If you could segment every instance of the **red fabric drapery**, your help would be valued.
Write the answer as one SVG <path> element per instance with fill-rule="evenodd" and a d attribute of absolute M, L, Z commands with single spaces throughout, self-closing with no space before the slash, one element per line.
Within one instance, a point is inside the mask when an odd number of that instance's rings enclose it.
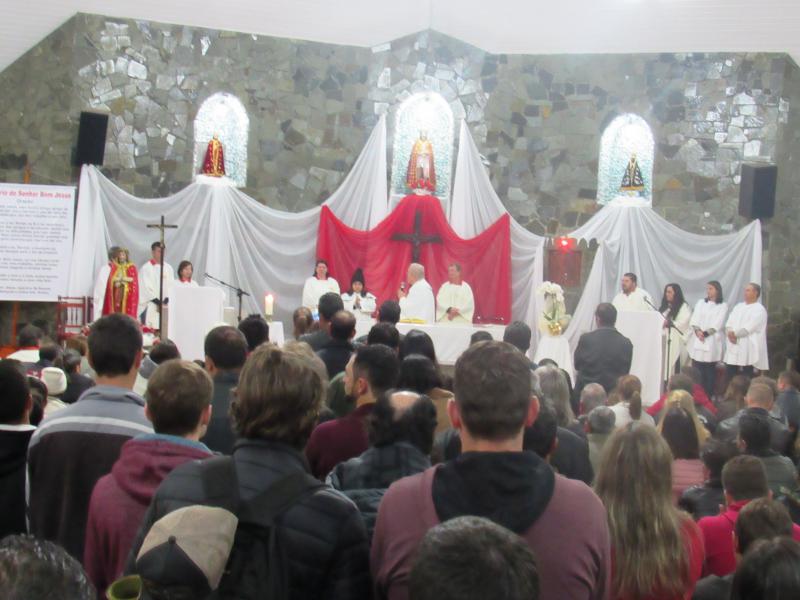
<path fill-rule="evenodd" d="M 464 279 L 472 288 L 475 298 L 475 322 L 509 323 L 511 313 L 510 221 L 508 214 L 504 215 L 477 237 L 463 240 L 450 228 L 438 199 L 432 196 L 409 195 L 400 202 L 396 209 L 372 230 L 364 231 L 353 229 L 343 224 L 325 205 L 322 209 L 316 254 L 328 262 L 330 274 L 338 280 L 343 292 L 347 291 L 352 274 L 358 266 L 364 270 L 367 290 L 377 296 L 378 304 L 389 299 L 397 299 L 397 292 L 401 281 L 405 281 L 407 268 L 412 261 L 412 246 L 409 242 L 390 239 L 394 234 L 412 234 L 417 210 L 422 213 L 421 228 L 423 235 L 437 235 L 442 239 L 442 243 L 426 243 L 421 246 L 420 259 L 426 270 L 426 278 L 436 292 L 447 279 L 447 266 L 455 261 L 461 265 Z"/>

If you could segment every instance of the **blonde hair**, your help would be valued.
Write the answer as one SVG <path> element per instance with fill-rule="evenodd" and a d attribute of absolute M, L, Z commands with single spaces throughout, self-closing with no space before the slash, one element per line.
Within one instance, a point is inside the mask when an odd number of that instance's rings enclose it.
<path fill-rule="evenodd" d="M 614 598 L 638 598 L 659 595 L 665 597 L 682 597 L 690 579 L 690 568 L 687 550 L 682 531 L 689 517 L 673 506 L 671 466 L 672 454 L 665 440 L 649 425 L 633 422 L 618 430 L 612 435 L 602 453 L 595 482 L 595 490 L 606 508 L 615 562 L 612 584 Z"/>
<path fill-rule="evenodd" d="M 683 390 L 674 390 L 668 394 L 662 414 L 662 417 L 657 427 L 658 434 L 662 434 L 664 422 L 664 417 L 670 408 L 677 406 L 685 410 L 691 418 L 695 427 L 700 448 L 707 441 L 710 436 L 709 432 L 699 419 L 695 406 L 693 397 L 690 393 Z"/>

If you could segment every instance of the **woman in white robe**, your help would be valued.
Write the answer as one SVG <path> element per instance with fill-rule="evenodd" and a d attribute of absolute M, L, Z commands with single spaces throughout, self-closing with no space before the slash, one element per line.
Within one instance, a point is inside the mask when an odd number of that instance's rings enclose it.
<path fill-rule="evenodd" d="M 685 343 L 690 329 L 691 309 L 685 301 L 681 287 L 676 283 L 670 283 L 665 286 L 659 310 L 664 317 L 664 325 L 662 330 L 663 350 L 667 369 L 666 378 L 671 377 L 675 370 L 676 363 L 683 362 L 683 357 L 685 350 Z"/>
<path fill-rule="evenodd" d="M 310 309 L 315 315 L 318 311 L 319 298 L 326 293 L 330 292 L 340 294 L 340 288 L 338 282 L 332 277 L 328 277 L 328 266 L 326 260 L 318 259 L 315 266 L 315 274 L 307 279 L 304 285 L 302 297 L 302 305 Z"/>
<path fill-rule="evenodd" d="M 370 320 L 372 314 L 376 309 L 376 297 L 366 290 L 363 272 L 361 268 L 357 268 L 352 277 L 349 291 L 341 295 L 344 305 L 344 309 L 353 313 L 357 320 Z"/>
<path fill-rule="evenodd" d="M 196 281 L 192 280 L 193 274 L 193 266 L 191 262 L 187 260 L 184 260 L 179 263 L 178 270 L 178 278 L 174 281 L 174 285 L 178 286 L 195 287 L 199 287 Z"/>
<path fill-rule="evenodd" d="M 716 364 L 723 358 L 724 340 L 724 326 L 728 311 L 728 306 L 723 300 L 723 292 L 719 281 L 712 280 L 707 283 L 707 297 L 698 301 L 693 312 L 690 324 L 691 330 L 687 344 L 688 353 L 695 367 L 701 372 L 702 384 L 709 398 L 713 399 L 716 375 Z"/>

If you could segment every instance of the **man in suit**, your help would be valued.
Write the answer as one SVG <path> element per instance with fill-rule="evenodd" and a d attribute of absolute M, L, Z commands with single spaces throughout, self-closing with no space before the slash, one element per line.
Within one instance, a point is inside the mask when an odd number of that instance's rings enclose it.
<path fill-rule="evenodd" d="M 631 341 L 615 329 L 617 314 L 616 308 L 611 303 L 600 303 L 597 308 L 595 314 L 597 329 L 581 335 L 574 356 L 574 366 L 578 373 L 574 392 L 579 399 L 583 387 L 589 383 L 600 383 L 607 393 L 613 389 L 619 377 L 629 373 L 631 364 L 633 347 Z"/>

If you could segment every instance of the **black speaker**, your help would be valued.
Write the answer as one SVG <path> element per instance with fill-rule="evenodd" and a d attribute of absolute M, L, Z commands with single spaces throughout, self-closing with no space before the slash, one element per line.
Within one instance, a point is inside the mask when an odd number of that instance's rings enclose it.
<path fill-rule="evenodd" d="M 81 112 L 80 119 L 77 147 L 75 157 L 75 162 L 78 166 L 86 164 L 99 165 L 103 165 L 108 119 L 108 115 L 99 113 L 87 112 Z"/>
<path fill-rule="evenodd" d="M 739 210 L 740 215 L 749 218 L 771 218 L 774 214 L 777 174 L 777 166 L 771 165 L 742 164 L 741 171 Z"/>

